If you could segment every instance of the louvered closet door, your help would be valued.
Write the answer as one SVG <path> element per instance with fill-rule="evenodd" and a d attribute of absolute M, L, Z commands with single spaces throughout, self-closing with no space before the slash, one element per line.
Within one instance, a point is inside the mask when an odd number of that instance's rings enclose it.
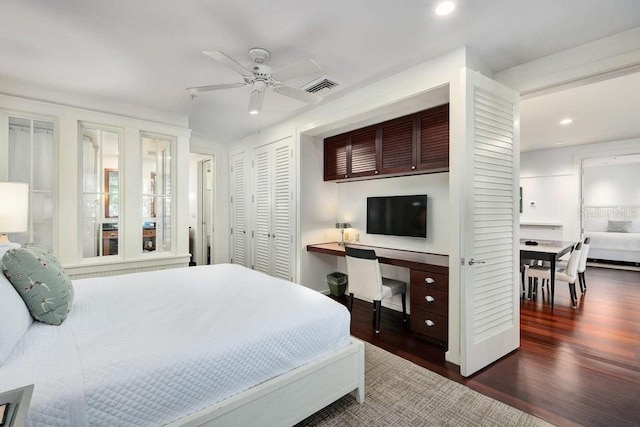
<path fill-rule="evenodd" d="M 518 206 L 519 194 L 519 94 L 476 72 L 464 69 L 462 73 L 463 82 L 466 86 L 466 188 L 467 194 L 463 211 L 462 250 L 464 265 L 461 270 L 462 280 L 461 374 L 465 376 L 470 375 L 519 347 L 519 246 L 518 242 L 519 210 Z"/>
<path fill-rule="evenodd" d="M 269 274 L 273 274 L 271 259 L 271 189 L 272 183 L 270 163 L 270 146 L 264 146 L 254 150 L 253 168 L 254 172 L 254 227 L 253 250 L 253 269 Z"/>
<path fill-rule="evenodd" d="M 232 224 L 231 239 L 231 261 L 234 263 L 247 266 L 247 245 L 248 241 L 247 237 L 248 221 L 247 198 L 248 193 L 246 183 L 246 154 L 242 152 L 231 157 L 231 220 Z"/>
<path fill-rule="evenodd" d="M 275 143 L 273 153 L 274 163 L 273 172 L 274 176 L 273 183 L 273 219 L 272 238 L 274 242 L 273 253 L 274 276 L 288 280 L 293 280 L 292 270 L 293 254 L 292 226 L 295 222 L 292 213 L 292 201 L 293 197 L 292 186 L 292 148 L 289 139 Z"/>

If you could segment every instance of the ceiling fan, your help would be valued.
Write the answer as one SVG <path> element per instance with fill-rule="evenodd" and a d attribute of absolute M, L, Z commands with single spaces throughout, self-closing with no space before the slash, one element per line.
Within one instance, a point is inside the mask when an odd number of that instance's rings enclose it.
<path fill-rule="evenodd" d="M 265 92 L 268 88 L 281 95 L 316 105 L 322 100 L 321 96 L 284 85 L 280 82 L 287 80 L 300 77 L 318 72 L 321 68 L 311 59 L 300 61 L 275 71 L 264 63 L 270 59 L 270 53 L 264 48 L 251 48 L 248 53 L 255 63 L 250 66 L 245 67 L 222 51 L 203 51 L 204 54 L 218 62 L 239 73 L 244 82 L 203 86 L 187 88 L 187 91 L 193 95 L 197 93 L 239 87 L 252 86 L 252 92 L 249 102 L 249 114 L 256 114 L 261 111 Z"/>

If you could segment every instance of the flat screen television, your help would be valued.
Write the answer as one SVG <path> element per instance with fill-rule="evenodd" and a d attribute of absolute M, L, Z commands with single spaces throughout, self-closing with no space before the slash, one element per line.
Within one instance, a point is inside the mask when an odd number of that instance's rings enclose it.
<path fill-rule="evenodd" d="M 409 196 L 367 197 L 367 234 L 375 234 L 426 238 L 427 234 L 427 195 L 413 195 Z"/>

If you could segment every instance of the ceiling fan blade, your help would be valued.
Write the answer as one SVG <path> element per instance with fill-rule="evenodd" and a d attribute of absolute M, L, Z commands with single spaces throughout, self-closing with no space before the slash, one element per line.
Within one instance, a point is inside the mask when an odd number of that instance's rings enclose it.
<path fill-rule="evenodd" d="M 248 110 L 250 114 L 258 114 L 262 109 L 263 102 L 264 98 L 264 91 L 254 90 L 251 95 L 249 104 L 249 108 Z"/>
<path fill-rule="evenodd" d="M 320 71 L 321 69 L 319 65 L 314 61 L 310 59 L 306 59 L 308 60 L 303 60 L 282 68 L 272 73 L 275 78 L 280 81 L 284 81 L 295 78 L 309 75 Z"/>
<path fill-rule="evenodd" d="M 248 69 L 226 54 L 221 51 L 203 51 L 203 53 L 211 58 L 244 76 L 253 76 L 253 72 Z"/>
<path fill-rule="evenodd" d="M 247 85 L 243 83 L 232 83 L 230 84 L 225 84 L 211 85 L 196 87 L 187 88 L 186 90 L 191 93 L 197 93 L 217 90 L 224 89 L 240 87 Z"/>
<path fill-rule="evenodd" d="M 316 105 L 321 102 L 323 98 L 321 96 L 286 86 L 280 86 L 280 87 L 273 89 L 277 92 L 282 95 L 302 101 Z"/>

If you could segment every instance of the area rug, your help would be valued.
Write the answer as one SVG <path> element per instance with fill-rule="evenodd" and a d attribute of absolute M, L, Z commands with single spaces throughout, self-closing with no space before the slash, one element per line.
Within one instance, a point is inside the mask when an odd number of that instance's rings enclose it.
<path fill-rule="evenodd" d="M 482 394 L 372 345 L 365 342 L 365 403 L 357 404 L 353 396 L 347 395 L 298 424 L 298 426 L 467 426 L 551 426 L 544 421 Z"/>

